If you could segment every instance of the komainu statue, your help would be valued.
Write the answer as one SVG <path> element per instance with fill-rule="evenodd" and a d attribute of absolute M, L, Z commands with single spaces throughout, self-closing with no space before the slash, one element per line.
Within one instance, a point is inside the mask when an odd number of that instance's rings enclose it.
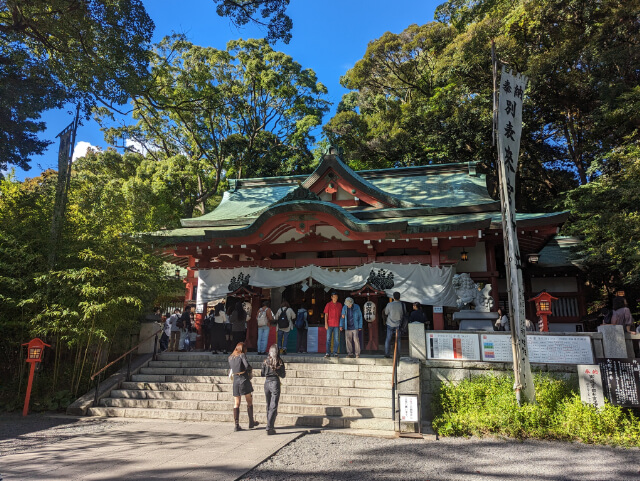
<path fill-rule="evenodd" d="M 490 312 L 493 305 L 494 301 L 490 294 L 492 285 L 488 284 L 483 287 L 473 281 L 468 273 L 462 273 L 454 275 L 452 285 L 458 297 L 457 304 L 460 310 L 471 310 L 471 304 L 475 305 L 475 310 L 481 312 Z"/>

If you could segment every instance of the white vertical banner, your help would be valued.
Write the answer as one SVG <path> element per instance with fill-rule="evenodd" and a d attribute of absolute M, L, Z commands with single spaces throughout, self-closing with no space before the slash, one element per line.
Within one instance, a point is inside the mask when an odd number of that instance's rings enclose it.
<path fill-rule="evenodd" d="M 516 378 L 516 390 L 524 397 L 523 402 L 535 402 L 535 393 L 528 356 L 525 316 L 524 292 L 522 276 L 522 263 L 517 236 L 515 197 L 515 183 L 522 127 L 523 99 L 528 77 L 508 71 L 503 66 L 500 80 L 498 84 L 499 98 L 497 127 L 499 180 L 507 280 L 508 284 L 513 346 L 514 369 Z"/>

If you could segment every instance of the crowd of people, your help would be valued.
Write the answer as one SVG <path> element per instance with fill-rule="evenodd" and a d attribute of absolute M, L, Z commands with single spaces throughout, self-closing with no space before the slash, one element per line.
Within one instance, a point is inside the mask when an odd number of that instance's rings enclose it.
<path fill-rule="evenodd" d="M 344 336 L 346 347 L 346 356 L 350 358 L 359 358 L 362 350 L 361 341 L 361 333 L 366 323 L 371 323 L 376 320 L 375 307 L 367 306 L 370 302 L 365 303 L 365 311 L 350 297 L 344 298 L 344 304 L 338 301 L 339 296 L 337 292 L 332 292 L 330 301 L 325 305 L 323 317 L 326 331 L 326 357 L 338 357 L 341 332 Z M 265 300 L 256 314 L 257 330 L 257 354 L 267 354 L 268 335 L 272 327 L 276 327 L 276 344 L 279 355 L 287 355 L 289 333 L 295 328 L 297 332 L 296 353 L 307 353 L 307 335 L 309 327 L 309 310 L 302 304 L 293 309 L 287 300 L 283 299 L 279 307 L 275 312 L 271 309 L 270 302 Z M 237 301 L 228 310 L 224 301 L 216 304 L 203 319 L 201 329 L 203 350 L 214 354 L 231 352 L 240 343 L 246 340 L 248 324 L 251 314 L 251 303 Z M 162 336 L 160 340 L 160 351 L 193 351 L 197 337 L 194 315 L 189 305 L 182 312 L 179 308 L 162 315 Z M 419 303 L 414 303 L 412 311 L 408 313 L 397 291 L 392 300 L 381 313 L 386 326 L 385 356 L 390 358 L 392 349 L 391 342 L 396 334 L 410 322 L 426 323 L 427 319 Z"/>

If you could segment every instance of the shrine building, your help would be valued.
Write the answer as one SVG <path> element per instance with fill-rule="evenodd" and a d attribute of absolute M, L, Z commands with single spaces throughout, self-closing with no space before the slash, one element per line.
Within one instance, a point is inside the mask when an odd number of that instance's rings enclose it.
<path fill-rule="evenodd" d="M 310 343 L 323 353 L 325 340 L 323 309 L 332 291 L 338 291 L 341 303 L 348 295 L 362 306 L 367 299 L 373 301 L 379 314 L 394 291 L 400 292 L 402 301 L 420 303 L 429 321 L 427 328 L 438 330 L 458 328 L 451 315 L 457 311 L 456 296 L 451 284 L 454 274 L 467 272 L 476 283 L 490 284 L 494 310 L 507 302 L 500 203 L 489 196 L 485 176 L 476 171 L 476 163 L 457 163 L 353 172 L 340 158 L 338 149 L 331 147 L 312 174 L 230 180 L 230 187 L 215 210 L 196 218 L 182 219 L 182 228 L 152 233 L 155 242 L 161 241 L 170 262 L 188 269 L 185 280 L 185 301 L 196 306 L 198 324 L 212 305 L 223 298 L 250 303 L 252 314 L 248 322 L 247 347 L 255 349 L 257 336 L 256 313 L 263 299 L 269 299 L 274 313 L 284 298 L 295 308 L 303 306 L 309 310 Z M 575 240 L 556 236 L 569 213 L 517 213 L 517 231 L 522 260 L 526 302 L 544 289 L 556 297 L 550 322 L 551 330 L 580 330 L 573 327 L 586 315 L 580 271 L 568 261 L 567 252 Z M 377 349 L 376 337 L 383 344 L 385 332 L 380 315 L 368 327 L 368 348 Z M 536 319 L 534 303 L 527 302 L 527 318 Z"/>

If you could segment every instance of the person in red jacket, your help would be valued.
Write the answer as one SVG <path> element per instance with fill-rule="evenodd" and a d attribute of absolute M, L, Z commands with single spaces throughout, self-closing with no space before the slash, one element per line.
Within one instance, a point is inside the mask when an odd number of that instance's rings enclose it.
<path fill-rule="evenodd" d="M 325 327 L 327 331 L 326 346 L 326 350 L 325 359 L 331 356 L 331 339 L 333 336 L 333 356 L 338 357 L 340 318 L 343 306 L 338 300 L 338 292 L 332 292 L 331 297 L 331 302 L 327 303 L 324 310 Z"/>

